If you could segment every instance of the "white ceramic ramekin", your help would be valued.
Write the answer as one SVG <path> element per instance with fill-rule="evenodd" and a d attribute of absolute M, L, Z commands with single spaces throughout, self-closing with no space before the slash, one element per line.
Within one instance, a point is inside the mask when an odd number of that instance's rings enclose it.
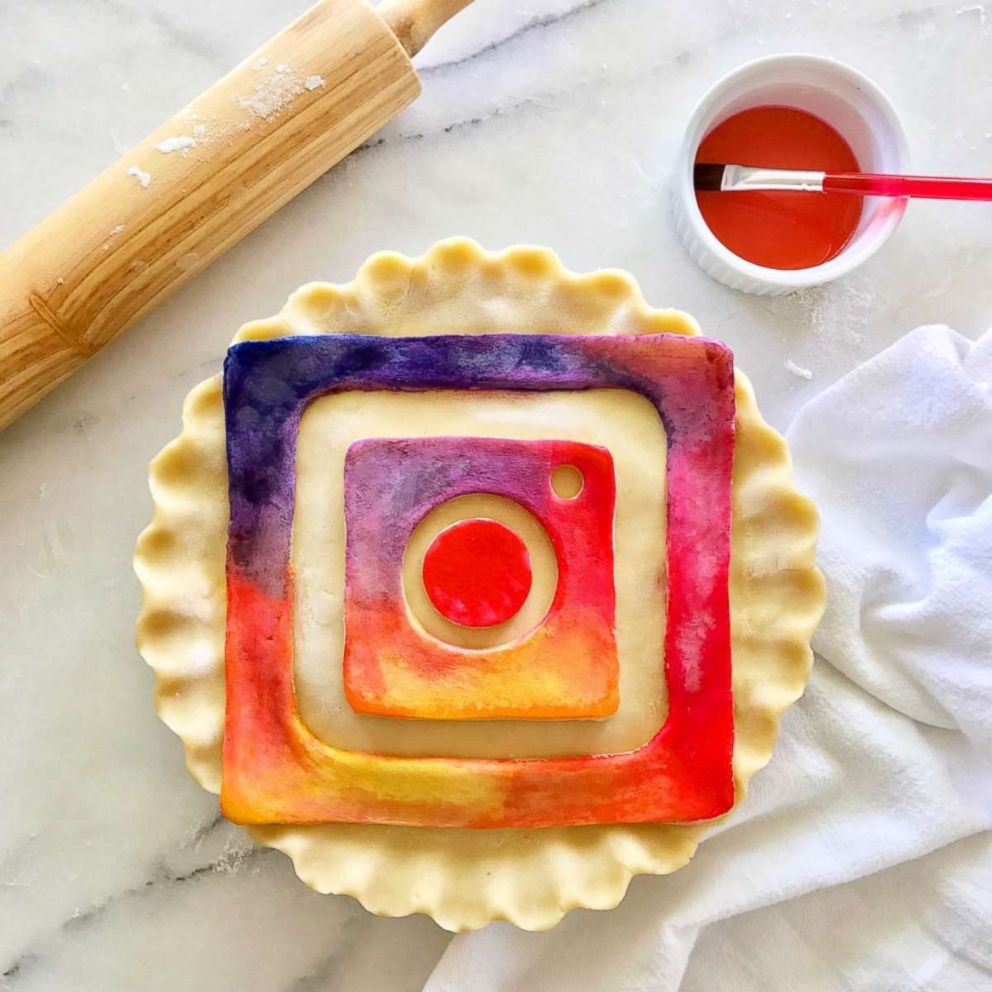
<path fill-rule="evenodd" d="M 738 290 L 763 295 L 779 295 L 834 280 L 850 272 L 876 252 L 895 230 L 906 208 L 905 199 L 867 198 L 860 222 L 849 244 L 835 257 L 818 266 L 793 270 L 774 269 L 750 263 L 728 250 L 708 228 L 697 205 L 692 178 L 694 155 L 704 136 L 723 120 L 747 108 L 770 105 L 791 106 L 813 113 L 834 127 L 849 143 L 863 172 L 905 173 L 907 161 L 907 143 L 902 123 L 887 97 L 863 75 L 842 63 L 826 57 L 802 54 L 784 54 L 763 58 L 746 64 L 721 79 L 699 102 L 689 120 L 679 155 L 674 186 L 675 217 L 678 231 L 691 257 L 712 277 Z"/>

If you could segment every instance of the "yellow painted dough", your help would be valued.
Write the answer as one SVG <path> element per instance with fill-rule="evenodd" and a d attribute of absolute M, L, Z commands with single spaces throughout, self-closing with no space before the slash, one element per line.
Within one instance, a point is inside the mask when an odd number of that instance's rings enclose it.
<path fill-rule="evenodd" d="M 499 918 L 533 930 L 551 928 L 570 907 L 607 908 L 617 905 L 634 873 L 666 874 L 686 864 L 709 824 L 617 825 L 526 830 L 470 831 L 336 823 L 327 826 L 254 828 L 253 837 L 290 855 L 301 879 L 318 891 L 352 894 L 374 913 L 393 916 L 423 911 L 451 930 L 473 929 Z M 550 251 L 525 246 L 488 254 L 471 241 L 457 239 L 437 244 L 419 260 L 388 253 L 371 257 L 350 285 L 311 284 L 296 292 L 278 317 L 242 327 L 238 341 L 302 334 L 556 333 L 595 334 L 699 333 L 695 323 L 682 312 L 650 309 L 628 275 L 610 270 L 579 277 L 567 271 Z M 193 389 L 184 406 L 183 433 L 152 462 L 150 479 L 156 506 L 154 519 L 139 540 L 134 565 L 144 590 L 138 627 L 138 647 L 157 675 L 159 715 L 183 739 L 189 771 L 207 790 L 219 791 L 224 707 L 223 663 L 227 505 L 220 378 L 216 377 Z M 823 609 L 823 583 L 814 563 L 817 522 L 814 507 L 794 490 L 786 443 L 762 421 L 746 378 L 738 372 L 730 591 L 735 709 L 734 775 L 739 803 L 750 778 L 771 756 L 781 714 L 803 691 L 812 658 L 808 642 Z M 325 693 L 331 660 L 325 656 L 322 671 L 306 660 L 296 673 L 308 718 L 317 724 L 331 716 L 307 697 Z M 333 596 L 335 577 L 294 548 L 294 558 L 316 571 L 325 591 L 304 596 Z M 542 746 L 550 753 L 591 745 L 569 736 L 579 721 L 566 721 L 561 739 Z M 642 725 L 624 724 L 633 739 L 652 731 L 642 713 Z M 540 749 L 541 743 L 522 734 L 515 747 Z M 576 425 L 571 410 L 551 436 Z M 322 733 L 351 733 L 331 720 Z M 608 721 L 582 728 L 594 737 Z M 316 515 L 315 527 L 327 527 L 329 518 Z M 606 444 L 617 459 L 617 439 Z"/>

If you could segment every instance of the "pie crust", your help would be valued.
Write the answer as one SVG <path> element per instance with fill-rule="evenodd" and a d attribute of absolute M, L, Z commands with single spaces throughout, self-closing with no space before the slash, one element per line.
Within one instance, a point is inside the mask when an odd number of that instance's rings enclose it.
<path fill-rule="evenodd" d="M 618 824 L 522 829 L 433 828 L 352 823 L 249 827 L 252 837 L 289 855 L 302 881 L 320 892 L 350 894 L 377 915 L 428 914 L 448 930 L 468 930 L 502 918 L 530 931 L 552 928 L 571 907 L 607 909 L 618 904 L 634 874 L 665 874 L 685 865 L 713 820 L 688 824 Z M 349 285 L 310 284 L 295 292 L 279 316 L 243 326 L 236 342 L 301 335 L 364 334 L 400 337 L 458 333 L 597 334 L 698 334 L 697 324 L 682 312 L 649 308 L 631 277 L 619 271 L 571 274 L 549 250 L 522 246 L 491 254 L 465 238 L 437 243 L 420 259 L 382 252 L 369 259 Z M 139 650 L 156 673 L 158 714 L 183 740 L 189 772 L 208 791 L 220 792 L 225 702 L 224 662 L 228 502 L 221 378 L 217 375 L 193 389 L 184 403 L 182 433 L 152 461 L 149 474 L 156 514 L 138 541 L 134 566 L 144 593 L 137 633 Z M 782 712 L 803 692 L 812 660 L 809 642 L 824 605 L 823 581 L 814 564 L 817 516 L 811 503 L 795 491 L 786 442 L 762 420 L 747 380 L 738 370 L 735 381 L 736 409 L 730 585 L 735 739 L 733 757 L 735 805 L 743 799 L 749 778 L 770 759 Z"/>

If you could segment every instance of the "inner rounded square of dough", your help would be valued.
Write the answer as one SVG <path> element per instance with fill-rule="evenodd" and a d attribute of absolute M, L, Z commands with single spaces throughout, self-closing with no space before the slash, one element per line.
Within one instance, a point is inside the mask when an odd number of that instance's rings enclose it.
<path fill-rule="evenodd" d="M 665 598 L 665 501 L 666 435 L 655 408 L 640 395 L 620 388 L 584 391 L 544 393 L 441 391 L 407 393 L 351 391 L 316 399 L 304 413 L 299 430 L 292 558 L 295 577 L 294 658 L 297 703 L 302 720 L 317 737 L 336 747 L 389 754 L 482 757 L 533 757 L 624 752 L 635 749 L 655 735 L 668 711 L 664 672 Z M 439 436 L 574 440 L 607 448 L 613 459 L 616 478 L 614 537 L 617 642 L 620 704 L 614 716 L 605 720 L 451 722 L 355 714 L 345 698 L 342 673 L 344 626 L 345 536 L 343 487 L 345 454 L 352 442 L 367 438 L 399 438 Z"/>

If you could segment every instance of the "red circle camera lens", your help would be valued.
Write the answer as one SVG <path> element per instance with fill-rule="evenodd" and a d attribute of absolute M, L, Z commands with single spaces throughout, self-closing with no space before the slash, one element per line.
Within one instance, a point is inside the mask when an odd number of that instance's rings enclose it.
<path fill-rule="evenodd" d="M 424 587 L 431 602 L 442 616 L 460 626 L 477 628 L 495 626 L 508 620 L 517 613 L 527 598 L 533 582 L 529 554 L 525 544 L 512 530 L 495 520 L 479 518 L 460 521 L 446 528 L 434 540 L 425 554 L 422 572 Z"/>

